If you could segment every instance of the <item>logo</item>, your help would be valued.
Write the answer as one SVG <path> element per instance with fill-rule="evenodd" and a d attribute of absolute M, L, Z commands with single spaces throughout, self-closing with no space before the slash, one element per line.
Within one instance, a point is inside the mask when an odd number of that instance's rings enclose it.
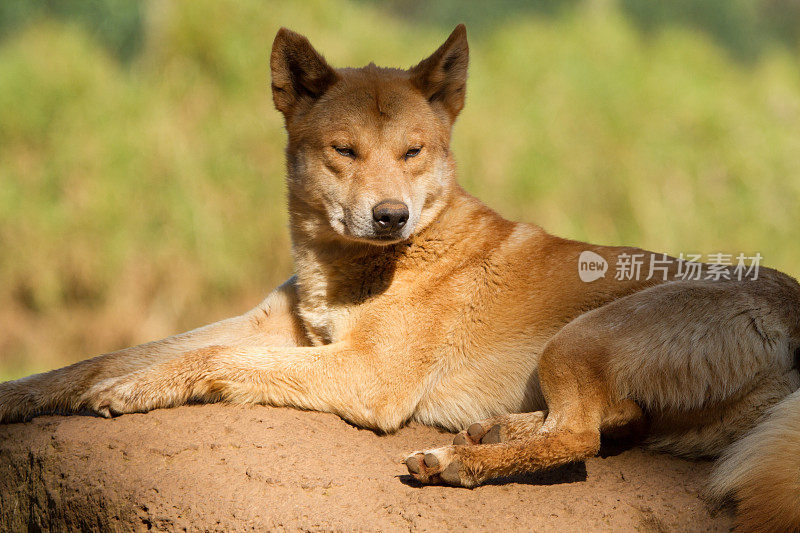
<path fill-rule="evenodd" d="M 600 255 L 592 251 L 587 250 L 581 253 L 578 260 L 578 272 L 580 279 L 584 282 L 592 282 L 604 276 L 608 269 L 608 262 Z"/>
<path fill-rule="evenodd" d="M 715 253 L 706 255 L 709 262 L 702 262 L 703 254 L 680 254 L 679 258 L 670 257 L 664 254 L 643 253 L 619 253 L 616 257 L 614 280 L 621 281 L 634 281 L 657 279 L 664 281 L 673 280 L 710 280 L 714 281 L 727 280 L 757 280 L 763 256 L 759 253 L 749 257 L 742 252 L 735 256 L 731 253 Z M 589 283 L 605 277 L 609 267 L 607 260 L 595 252 L 587 250 L 581 253 L 578 260 L 578 275 L 583 282 Z"/>

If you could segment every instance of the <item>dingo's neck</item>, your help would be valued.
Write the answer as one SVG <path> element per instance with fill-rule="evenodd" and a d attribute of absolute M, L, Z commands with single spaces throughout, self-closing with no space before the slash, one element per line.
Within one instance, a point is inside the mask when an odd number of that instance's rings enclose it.
<path fill-rule="evenodd" d="M 293 248 L 297 278 L 300 315 L 313 342 L 323 344 L 336 341 L 356 308 L 387 292 L 396 280 L 410 271 L 424 273 L 448 261 L 453 249 L 471 246 L 473 233 L 486 227 L 487 223 L 505 222 L 494 212 L 457 186 L 445 199 L 437 217 L 421 231 L 406 241 L 386 246 L 380 246 L 329 239 L 313 239 L 306 235 L 298 235 L 298 230 L 305 225 L 291 205 Z"/>

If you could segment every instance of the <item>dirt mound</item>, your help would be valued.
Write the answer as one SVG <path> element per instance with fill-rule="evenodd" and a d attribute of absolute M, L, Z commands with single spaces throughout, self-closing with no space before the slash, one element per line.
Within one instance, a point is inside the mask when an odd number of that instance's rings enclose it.
<path fill-rule="evenodd" d="M 459 529 L 563 531 L 588 530 L 729 530 L 733 519 L 727 511 L 714 514 L 698 495 L 710 464 L 689 462 L 636 449 L 542 474 L 507 480 L 472 490 L 418 485 L 410 478 L 400 460 L 409 451 L 449 442 L 452 436 L 427 427 L 412 426 L 386 437 L 352 427 L 333 415 L 258 406 L 195 405 L 108 420 L 84 416 L 39 418 L 29 423 L 0 426 L 0 530 L 120 529 L 133 530 L 446 530 Z"/>

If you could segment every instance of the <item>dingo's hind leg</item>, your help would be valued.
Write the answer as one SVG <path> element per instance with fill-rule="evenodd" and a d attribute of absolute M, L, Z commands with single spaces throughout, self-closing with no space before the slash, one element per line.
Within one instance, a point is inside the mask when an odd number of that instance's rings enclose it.
<path fill-rule="evenodd" d="M 739 439 L 763 419 L 766 412 L 784 398 L 800 387 L 800 376 L 796 369 L 753 376 L 753 386 L 722 404 L 709 406 L 707 409 L 658 414 L 651 418 L 651 436 L 648 443 L 650 448 L 687 457 L 716 457 L 728 446 Z"/>
<path fill-rule="evenodd" d="M 427 483 L 442 482 L 453 485 L 471 487 L 490 479 L 559 466 L 596 455 L 599 450 L 601 429 L 624 425 L 642 417 L 642 412 L 632 401 L 614 399 L 603 371 L 603 361 L 607 358 L 602 345 L 585 343 L 585 329 L 575 328 L 558 334 L 545 348 L 540 361 L 539 374 L 549 411 L 502 416 L 473 425 L 464 433 L 457 436 L 455 445 L 411 454 L 405 461 L 410 473 L 418 480 Z"/>
<path fill-rule="evenodd" d="M 453 445 L 493 444 L 528 438 L 535 434 L 544 423 L 547 416 L 547 411 L 538 411 L 527 413 L 515 413 L 497 416 L 477 422 L 457 434 L 454 439 Z M 607 409 L 601 428 L 602 433 L 616 433 L 622 429 L 630 430 L 626 426 L 641 419 L 643 410 L 634 402 L 629 400 L 624 400 Z"/>
<path fill-rule="evenodd" d="M 738 283 L 682 282 L 656 286 L 622 298 L 576 318 L 556 334 L 543 349 L 538 372 L 549 412 L 502 417 L 474 425 L 457 437 L 455 445 L 409 455 L 406 463 L 411 473 L 420 481 L 472 486 L 492 478 L 557 466 L 595 455 L 600 447 L 600 433 L 641 419 L 643 406 L 649 414 L 655 413 L 657 429 L 678 440 L 683 453 L 714 449 L 729 441 L 720 427 L 708 421 L 721 413 L 733 413 L 744 426 L 751 425 L 767 407 L 796 388 L 797 378 L 791 369 L 794 351 L 800 339 L 796 309 L 800 298 L 800 290 L 794 281 L 767 272 L 762 280 Z"/>

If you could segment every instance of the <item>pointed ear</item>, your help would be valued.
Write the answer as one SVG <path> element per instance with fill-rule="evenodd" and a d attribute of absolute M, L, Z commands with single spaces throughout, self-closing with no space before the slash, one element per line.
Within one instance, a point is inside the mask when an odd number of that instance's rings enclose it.
<path fill-rule="evenodd" d="M 429 57 L 421 62 L 410 70 L 412 84 L 424 94 L 433 106 L 441 106 L 448 115 L 452 124 L 464 105 L 469 52 L 465 24 L 459 24 L 444 43 Z"/>
<path fill-rule="evenodd" d="M 338 78 L 338 74 L 312 46 L 306 37 L 282 27 L 276 35 L 271 52 L 271 86 L 275 107 L 283 114 L 287 121 L 294 115 L 301 103 L 316 101 Z"/>

